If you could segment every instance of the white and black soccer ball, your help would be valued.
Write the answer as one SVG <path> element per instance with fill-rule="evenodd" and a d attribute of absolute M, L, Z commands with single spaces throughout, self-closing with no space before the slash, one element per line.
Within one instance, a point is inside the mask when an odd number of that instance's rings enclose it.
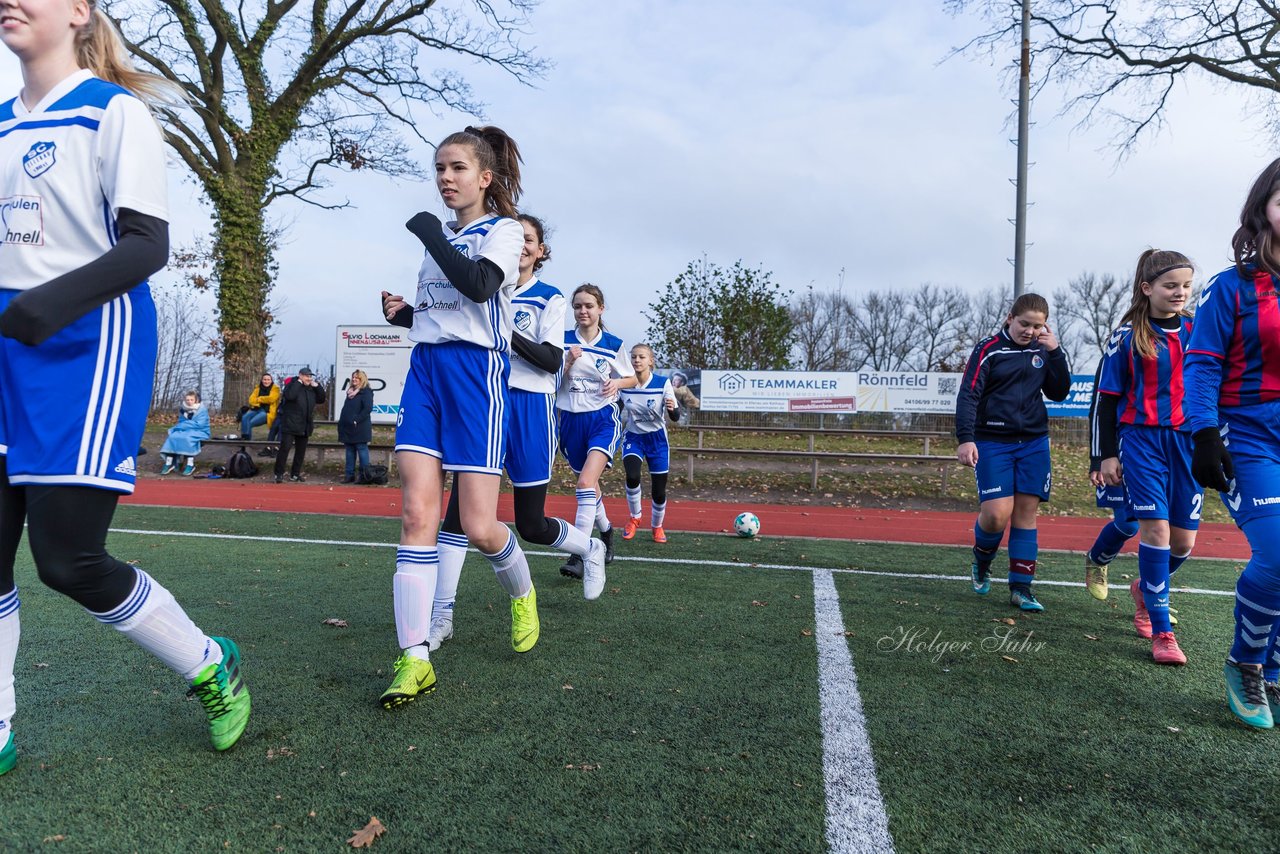
<path fill-rule="evenodd" d="M 742 512 L 734 519 L 734 529 L 739 536 L 745 538 L 750 538 L 756 536 L 760 529 L 760 520 L 754 513 L 748 512 Z"/>

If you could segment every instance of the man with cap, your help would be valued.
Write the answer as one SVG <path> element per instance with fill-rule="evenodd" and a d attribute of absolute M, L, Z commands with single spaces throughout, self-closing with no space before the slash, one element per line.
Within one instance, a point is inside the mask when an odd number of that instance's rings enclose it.
<path fill-rule="evenodd" d="M 326 395 L 322 386 L 318 383 L 309 367 L 303 367 L 298 373 L 297 377 L 287 384 L 281 397 L 277 418 L 280 428 L 280 443 L 274 466 L 275 483 L 283 483 L 286 461 L 291 448 L 296 448 L 290 471 L 290 480 L 296 482 L 306 481 L 302 469 L 309 437 L 314 429 L 314 414 L 316 406 L 326 402 Z"/>

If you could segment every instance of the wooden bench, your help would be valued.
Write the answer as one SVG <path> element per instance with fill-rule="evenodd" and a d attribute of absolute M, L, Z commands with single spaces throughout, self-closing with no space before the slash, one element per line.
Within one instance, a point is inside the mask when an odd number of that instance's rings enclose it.
<path fill-rule="evenodd" d="M 935 464 L 941 475 L 941 492 L 945 494 L 949 481 L 949 475 L 954 465 L 961 465 L 955 457 L 927 454 L 888 454 L 868 452 L 832 452 L 808 450 L 767 450 L 727 448 L 679 447 L 671 446 L 670 454 L 682 453 L 687 455 L 686 479 L 691 485 L 694 480 L 694 457 L 708 455 L 754 457 L 772 457 L 784 459 L 805 459 L 810 460 L 811 490 L 817 490 L 819 463 L 824 460 L 828 462 L 865 460 L 879 461 L 917 462 Z M 812 448 L 812 435 L 809 442 Z"/>
<path fill-rule="evenodd" d="M 279 442 L 270 442 L 258 439 L 249 440 L 218 438 L 203 441 L 202 456 L 207 448 L 215 448 L 225 453 L 227 458 L 238 447 L 243 446 L 256 457 L 261 449 L 269 446 L 278 447 Z M 337 451 L 340 460 L 345 462 L 345 445 L 338 442 L 308 442 L 306 461 L 324 465 L 328 452 Z M 386 444 L 369 444 L 370 464 L 384 464 L 391 472 L 395 455 L 394 446 Z"/>

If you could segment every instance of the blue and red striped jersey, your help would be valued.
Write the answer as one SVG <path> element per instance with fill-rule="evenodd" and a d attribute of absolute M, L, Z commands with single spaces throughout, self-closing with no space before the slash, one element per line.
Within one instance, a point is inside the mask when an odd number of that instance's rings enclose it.
<path fill-rule="evenodd" d="M 1183 428 L 1186 421 L 1184 410 L 1183 358 L 1186 343 L 1193 325 L 1189 318 L 1180 318 L 1181 322 L 1177 329 L 1164 329 L 1146 320 L 1156 339 L 1156 351 L 1153 356 L 1143 357 L 1133 348 L 1133 329 L 1128 323 L 1114 332 L 1105 349 L 1098 382 L 1098 393 L 1119 396 L 1118 422 L 1132 425 Z"/>
<path fill-rule="evenodd" d="M 1188 414 L 1194 430 L 1218 425 L 1216 406 L 1247 406 L 1280 398 L 1280 304 L 1277 300 L 1277 283 L 1270 274 L 1259 272 L 1243 279 L 1233 266 L 1214 277 L 1200 295 L 1194 331 L 1187 346 Z"/>

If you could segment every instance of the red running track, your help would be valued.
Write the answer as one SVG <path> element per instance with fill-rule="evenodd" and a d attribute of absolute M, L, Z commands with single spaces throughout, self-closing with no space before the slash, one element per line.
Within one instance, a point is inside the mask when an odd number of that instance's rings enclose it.
<path fill-rule="evenodd" d="M 667 529 L 694 532 L 728 532 L 737 513 L 749 510 L 760 516 L 764 535 L 800 536 L 861 541 L 963 546 L 972 545 L 975 513 L 845 508 L 836 507 L 680 501 L 672 499 L 667 506 Z M 310 513 L 338 515 L 397 517 L 400 512 L 400 492 L 397 488 L 323 484 L 275 484 L 269 481 L 141 478 L 133 495 L 123 498 L 125 504 Z M 1039 546 L 1046 549 L 1082 551 L 1091 545 L 1104 519 L 1045 516 L 1039 519 Z M 1195 556 L 1248 560 L 1249 551 L 1245 537 L 1232 524 L 1202 524 Z M 551 495 L 547 502 L 549 514 L 572 520 L 577 507 L 573 496 Z M 626 519 L 625 499 L 606 498 L 606 508 L 613 521 Z M 513 522 L 511 494 L 500 496 L 499 515 L 504 522 Z M 1136 552 L 1136 540 L 1129 543 L 1126 551 Z"/>

